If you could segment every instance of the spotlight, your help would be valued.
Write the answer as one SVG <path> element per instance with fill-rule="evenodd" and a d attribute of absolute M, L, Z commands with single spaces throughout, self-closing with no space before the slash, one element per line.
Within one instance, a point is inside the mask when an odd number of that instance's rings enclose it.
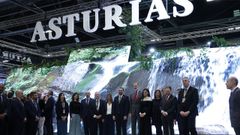
<path fill-rule="evenodd" d="M 207 44 L 209 47 L 211 45 L 211 41 L 208 41 Z"/>
<path fill-rule="evenodd" d="M 155 48 L 150 48 L 149 51 L 150 53 L 154 53 L 155 52 Z"/>

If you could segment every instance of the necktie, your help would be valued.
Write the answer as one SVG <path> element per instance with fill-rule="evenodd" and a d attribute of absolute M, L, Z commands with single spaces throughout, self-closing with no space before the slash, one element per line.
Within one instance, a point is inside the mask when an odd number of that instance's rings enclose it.
<path fill-rule="evenodd" d="M 37 110 L 38 110 L 37 103 L 34 101 L 33 103 L 36 109 Z"/>
<path fill-rule="evenodd" d="M 119 96 L 119 104 L 121 101 L 122 96 Z"/>
<path fill-rule="evenodd" d="M 135 92 L 134 100 L 137 101 L 138 99 L 138 91 Z"/>
<path fill-rule="evenodd" d="M 96 100 L 96 109 L 99 110 L 99 102 L 100 101 Z"/>
<path fill-rule="evenodd" d="M 168 101 L 170 96 L 168 94 L 166 97 L 166 101 Z"/>
<path fill-rule="evenodd" d="M 87 98 L 86 102 L 87 100 L 87 104 L 89 104 L 89 98 Z"/>

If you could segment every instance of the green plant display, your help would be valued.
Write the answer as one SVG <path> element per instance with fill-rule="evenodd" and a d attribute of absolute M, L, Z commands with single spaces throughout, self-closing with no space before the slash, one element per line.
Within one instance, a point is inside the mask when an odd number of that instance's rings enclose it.
<path fill-rule="evenodd" d="M 177 56 L 177 54 L 182 53 L 186 53 L 186 55 L 190 57 L 194 55 L 193 50 L 190 48 L 179 48 L 177 49 L 162 50 L 158 50 L 159 54 L 160 52 L 160 57 L 162 58 L 169 59 Z"/>
<path fill-rule="evenodd" d="M 127 25 L 129 26 L 120 29 L 119 32 L 120 33 L 127 35 L 126 44 L 131 46 L 130 59 L 131 60 L 136 60 L 140 58 L 138 58 L 141 54 L 141 53 L 145 47 L 145 45 L 144 41 L 142 37 L 143 31 L 142 27 L 138 25 L 139 26 L 133 26 Z M 123 22 L 127 23 L 131 22 L 131 14 L 130 10 L 126 9 L 124 10 L 123 11 Z"/>
<path fill-rule="evenodd" d="M 143 70 L 141 69 L 146 70 L 150 70 L 152 68 L 153 64 L 153 60 L 151 56 L 140 56 L 136 59 L 139 61 L 140 61 L 140 70 Z"/>
<path fill-rule="evenodd" d="M 229 44 L 225 38 L 221 37 L 214 36 L 212 37 L 213 41 L 214 42 L 215 42 L 218 47 L 227 47 Z"/>

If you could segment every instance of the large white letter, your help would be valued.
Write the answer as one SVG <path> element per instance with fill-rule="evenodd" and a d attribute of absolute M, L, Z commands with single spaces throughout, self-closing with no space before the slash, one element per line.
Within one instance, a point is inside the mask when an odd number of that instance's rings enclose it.
<path fill-rule="evenodd" d="M 87 32 L 91 33 L 95 32 L 98 28 L 99 24 L 99 13 L 100 9 L 99 10 L 98 8 L 93 10 L 95 13 L 95 24 L 93 28 L 91 30 L 90 26 L 91 28 L 90 23 L 90 16 L 91 10 L 88 10 L 80 13 L 84 14 L 83 15 L 83 29 Z"/>
<path fill-rule="evenodd" d="M 126 27 L 127 25 L 121 22 L 122 17 L 119 16 L 122 14 L 122 8 L 118 5 L 110 5 L 112 6 L 108 6 L 103 8 L 105 11 L 105 28 L 104 26 L 103 30 L 108 30 L 116 28 L 112 25 L 112 21 L 114 21 L 117 26 L 122 27 Z M 113 14 L 112 12 L 113 8 L 115 13 Z"/>
<path fill-rule="evenodd" d="M 67 34 L 64 36 L 68 37 L 75 36 L 77 35 L 74 33 L 74 20 L 79 21 L 80 17 L 79 19 L 79 14 L 77 13 L 73 14 L 71 14 L 69 15 L 63 16 L 63 20 L 62 20 L 65 25 L 67 22 Z"/>
<path fill-rule="evenodd" d="M 139 21 L 139 3 L 142 1 L 140 0 L 136 0 L 128 2 L 132 5 L 132 22 L 128 24 L 131 25 L 137 25 L 142 23 Z"/>
<path fill-rule="evenodd" d="M 38 21 L 35 26 L 33 35 L 32 36 L 30 43 L 31 42 L 36 42 L 36 38 L 37 34 L 39 37 L 38 41 L 44 41 L 48 39 L 46 38 L 44 30 L 41 22 L 39 21 Z"/>
<path fill-rule="evenodd" d="M 61 24 L 61 19 L 59 16 L 58 18 L 54 18 L 50 19 L 49 23 L 49 27 L 53 32 L 50 32 L 48 33 L 49 35 L 49 40 L 56 39 L 60 38 L 62 35 L 62 31 L 60 27 L 55 25 L 54 23 L 56 20 L 57 24 L 61 25 L 59 24 Z M 55 35 L 56 36 L 53 36 L 53 33 L 54 31 Z"/>
<path fill-rule="evenodd" d="M 176 16 L 182 17 L 190 15 L 193 11 L 193 6 L 192 2 L 191 2 L 188 0 L 173 0 L 175 3 L 183 7 L 184 8 L 184 12 L 183 13 L 179 13 L 177 10 L 177 7 L 175 6 L 173 6 L 173 17 L 178 17 Z"/>
<path fill-rule="evenodd" d="M 148 22 L 152 22 L 153 20 L 151 18 L 152 13 L 154 12 L 158 12 L 159 16 L 157 19 L 160 20 L 167 19 L 171 18 L 170 17 L 167 12 L 162 1 L 163 0 L 153 0 L 151 4 L 150 9 L 148 13 L 147 18 L 143 21 Z"/>
<path fill-rule="evenodd" d="M 176 16 L 183 17 L 190 15 L 193 11 L 194 7 L 192 3 L 188 0 L 174 0 L 175 3 L 181 6 L 185 9 L 183 13 L 180 13 L 177 11 L 177 7 L 175 5 L 173 8 L 173 17 L 178 17 Z"/>

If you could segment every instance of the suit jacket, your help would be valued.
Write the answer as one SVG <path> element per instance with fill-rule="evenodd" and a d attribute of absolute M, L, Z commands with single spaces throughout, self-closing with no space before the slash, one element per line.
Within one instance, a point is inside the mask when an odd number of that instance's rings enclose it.
<path fill-rule="evenodd" d="M 38 103 L 40 111 L 40 115 L 41 117 L 45 117 L 45 101 L 43 99 L 39 99 Z"/>
<path fill-rule="evenodd" d="M 106 105 L 105 101 L 101 100 L 100 101 L 99 109 L 97 109 L 96 100 L 94 100 L 95 104 L 94 116 L 95 115 L 102 115 L 101 120 L 104 116 L 106 111 L 105 105 L 106 107 L 105 103 Z"/>
<path fill-rule="evenodd" d="M 12 102 L 9 112 L 9 117 L 11 121 L 12 123 L 13 121 L 13 124 L 17 122 L 19 123 L 23 123 L 26 116 L 25 113 L 24 103 L 18 99 L 16 98 L 15 97 L 12 101 Z"/>
<path fill-rule="evenodd" d="M 7 109 L 9 109 L 7 107 L 8 103 L 7 96 L 6 95 L 2 93 L 2 101 L 0 101 L 0 114 L 7 113 Z M 0 96 L 1 96 L 1 95 L 0 94 Z"/>
<path fill-rule="evenodd" d="M 240 128 L 240 106 L 239 108 L 240 102 L 240 89 L 238 88 L 233 91 L 235 92 L 232 92 L 229 99 L 229 103 L 230 117 L 231 125 L 232 127 L 236 127 Z"/>
<path fill-rule="evenodd" d="M 182 102 L 184 97 L 184 89 L 181 89 L 178 95 L 178 113 L 179 115 L 180 111 L 190 111 L 190 114 L 188 115 L 196 115 L 194 116 L 198 115 L 198 110 L 197 105 L 199 101 L 198 89 L 195 88 L 190 86 L 185 96 L 185 102 Z"/>
<path fill-rule="evenodd" d="M 93 117 L 96 106 L 95 104 L 95 100 L 91 98 L 90 97 L 89 104 L 87 104 L 86 98 L 81 101 L 82 107 L 82 109 L 81 114 L 83 118 L 89 117 Z"/>
<path fill-rule="evenodd" d="M 119 95 L 114 98 L 113 107 L 113 115 L 116 116 L 128 116 L 130 104 L 128 96 L 122 95 L 122 98 L 120 102 L 119 101 Z"/>
<path fill-rule="evenodd" d="M 45 117 L 48 118 L 48 119 L 53 117 L 54 115 L 54 111 L 55 101 L 53 97 L 50 97 L 47 101 L 44 107 L 45 107 L 44 111 L 45 109 Z"/>
<path fill-rule="evenodd" d="M 172 120 L 176 118 L 177 106 L 177 98 L 174 96 L 172 95 L 171 94 L 167 100 L 165 96 L 162 100 L 162 110 L 167 112 L 168 114 L 167 118 L 169 119 L 173 119 Z M 165 118 L 164 116 L 163 118 Z"/>
<path fill-rule="evenodd" d="M 26 101 L 24 106 L 25 108 L 27 121 L 30 122 L 35 122 L 36 118 L 36 117 L 40 117 L 40 110 L 38 105 L 36 102 L 37 106 L 35 106 L 32 100 L 28 100 L 30 101 Z"/>
<path fill-rule="evenodd" d="M 61 102 L 59 101 L 57 102 L 56 103 L 56 110 L 57 120 L 61 120 L 61 117 L 64 116 L 68 116 L 69 111 L 69 107 L 67 102 L 65 102 L 65 107 L 63 107 Z"/>
<path fill-rule="evenodd" d="M 137 100 L 135 96 L 136 93 L 134 91 L 134 93 L 130 95 L 130 112 L 133 114 L 131 115 L 136 115 L 134 114 L 138 115 L 139 111 L 140 104 L 141 98 L 141 91 L 138 90 L 137 95 Z"/>

